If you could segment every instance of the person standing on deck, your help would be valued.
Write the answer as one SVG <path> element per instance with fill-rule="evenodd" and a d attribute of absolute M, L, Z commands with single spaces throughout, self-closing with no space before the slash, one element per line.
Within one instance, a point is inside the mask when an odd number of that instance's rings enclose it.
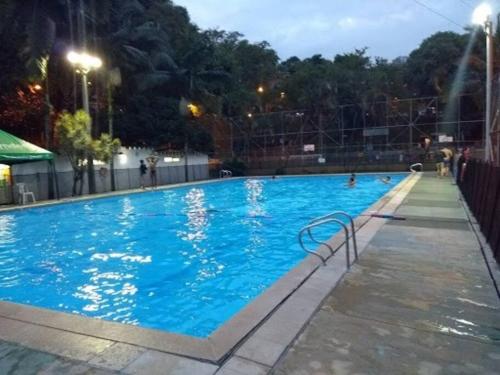
<path fill-rule="evenodd" d="M 157 187 L 157 175 L 156 173 L 157 169 L 156 169 L 159 159 L 156 154 L 157 153 L 154 153 L 151 155 L 146 159 L 148 163 L 150 174 L 151 185 L 152 187 L 153 188 Z"/>
<path fill-rule="evenodd" d="M 441 178 L 443 174 L 444 164 L 444 154 L 442 151 L 438 151 L 436 155 L 436 169 L 437 177 L 440 178 Z"/>
<path fill-rule="evenodd" d="M 443 160 L 442 177 L 448 177 L 449 175 L 450 165 L 453 157 L 453 153 L 449 148 L 445 147 L 440 151 L 444 154 Z"/>
<path fill-rule="evenodd" d="M 464 177 L 467 164 L 471 156 L 471 151 L 470 147 L 466 147 L 463 152 L 463 163 L 461 163 L 460 180 L 462 182 Z"/>
<path fill-rule="evenodd" d="M 140 184 L 142 189 L 145 189 L 145 177 L 147 169 L 146 164 L 145 166 L 144 160 L 140 160 L 140 167 L 139 165 L 140 173 Z"/>

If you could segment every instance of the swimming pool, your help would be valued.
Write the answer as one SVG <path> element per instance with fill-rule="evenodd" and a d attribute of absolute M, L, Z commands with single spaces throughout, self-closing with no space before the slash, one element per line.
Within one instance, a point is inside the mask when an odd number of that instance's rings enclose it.
<path fill-rule="evenodd" d="M 377 200 L 407 175 L 394 173 L 391 185 L 382 184 L 375 175 L 359 175 L 356 189 L 345 188 L 346 176 L 289 177 L 276 179 L 237 179 L 114 197 L 0 213 L 0 299 L 72 313 L 199 337 L 206 337 L 292 268 L 306 256 L 297 243 L 297 231 L 313 218 L 341 208 L 356 216 Z M 328 236 L 336 229 L 332 228 L 323 236 Z"/>

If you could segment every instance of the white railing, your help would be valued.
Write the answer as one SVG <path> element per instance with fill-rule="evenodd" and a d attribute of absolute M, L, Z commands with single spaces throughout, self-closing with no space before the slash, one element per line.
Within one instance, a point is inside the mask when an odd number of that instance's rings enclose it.
<path fill-rule="evenodd" d="M 308 249 L 305 245 L 303 239 L 304 233 L 307 233 L 311 241 L 317 244 L 326 246 L 330 251 L 331 255 L 334 255 L 338 249 L 334 250 L 327 242 L 317 240 L 312 234 L 312 229 L 321 226 L 325 224 L 334 223 L 339 225 L 343 228 L 345 236 L 346 256 L 347 268 L 350 269 L 350 243 L 349 239 L 352 237 L 355 261 L 358 260 L 358 252 L 355 229 L 353 218 L 345 212 L 341 211 L 337 211 L 327 215 L 313 219 L 311 222 L 300 230 L 298 237 L 299 242 L 303 250 L 320 258 L 325 266 L 327 259 L 315 250 Z M 335 217 L 338 216 L 343 216 L 348 218 L 350 222 L 351 234 L 349 234 L 349 227 L 342 221 Z"/>

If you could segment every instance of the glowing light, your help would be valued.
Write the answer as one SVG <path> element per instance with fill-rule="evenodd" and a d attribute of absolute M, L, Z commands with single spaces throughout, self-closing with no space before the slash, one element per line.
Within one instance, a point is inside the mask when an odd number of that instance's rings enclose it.
<path fill-rule="evenodd" d="M 99 69 L 103 64 L 101 59 L 95 56 L 92 56 L 86 53 L 78 53 L 74 51 L 70 51 L 66 56 L 68 61 L 75 66 L 79 70 L 83 70 L 85 73 L 93 69 Z"/>
<path fill-rule="evenodd" d="M 254 117 L 253 116 L 252 113 L 247 113 L 247 117 L 250 118 Z"/>
<path fill-rule="evenodd" d="M 128 158 L 126 154 L 119 154 L 118 156 L 120 164 L 125 165 L 123 164 L 127 164 Z"/>
<path fill-rule="evenodd" d="M 67 54 L 67 58 L 70 63 L 74 64 L 78 63 L 80 56 L 79 54 L 73 51 L 71 51 Z"/>
<path fill-rule="evenodd" d="M 179 162 L 180 160 L 180 158 L 178 157 L 165 157 L 164 160 L 165 163 Z"/>
<path fill-rule="evenodd" d="M 483 3 L 476 7 L 472 15 L 472 23 L 478 25 L 484 25 L 485 23 L 492 14 L 492 9 L 490 5 L 486 3 Z"/>
<path fill-rule="evenodd" d="M 264 87 L 261 85 L 259 85 L 257 89 L 257 92 L 260 93 L 264 93 Z"/>
<path fill-rule="evenodd" d="M 198 106 L 192 103 L 189 103 L 187 106 L 187 107 L 194 118 L 195 117 L 200 117 L 202 114 L 201 108 Z"/>
<path fill-rule="evenodd" d="M 32 84 L 34 85 L 29 84 L 28 87 L 29 91 L 33 94 L 35 94 L 41 91 L 44 88 L 39 84 Z M 18 91 L 19 96 L 22 96 L 22 91 Z"/>

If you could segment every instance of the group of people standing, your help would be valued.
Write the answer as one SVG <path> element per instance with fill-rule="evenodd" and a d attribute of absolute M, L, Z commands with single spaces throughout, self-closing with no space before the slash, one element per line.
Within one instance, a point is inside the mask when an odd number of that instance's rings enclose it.
<path fill-rule="evenodd" d="M 436 167 L 437 177 L 441 178 L 449 176 L 450 170 L 451 162 L 453 158 L 453 151 L 446 147 L 445 147 L 438 152 L 436 162 Z"/>
<path fill-rule="evenodd" d="M 470 147 L 466 147 L 463 149 L 459 149 L 456 155 L 450 148 L 445 147 L 438 152 L 436 163 L 436 170 L 438 178 L 446 177 L 450 175 L 451 170 L 457 182 L 462 180 L 467 162 L 469 160 L 471 153 Z"/>
<path fill-rule="evenodd" d="M 159 158 L 155 153 L 146 158 L 147 166 L 141 158 L 139 167 L 140 171 L 140 180 L 141 188 L 145 190 L 146 182 L 146 176 L 148 169 L 149 171 L 150 179 L 151 183 L 151 187 L 153 188 L 157 187 L 157 165 Z"/>

